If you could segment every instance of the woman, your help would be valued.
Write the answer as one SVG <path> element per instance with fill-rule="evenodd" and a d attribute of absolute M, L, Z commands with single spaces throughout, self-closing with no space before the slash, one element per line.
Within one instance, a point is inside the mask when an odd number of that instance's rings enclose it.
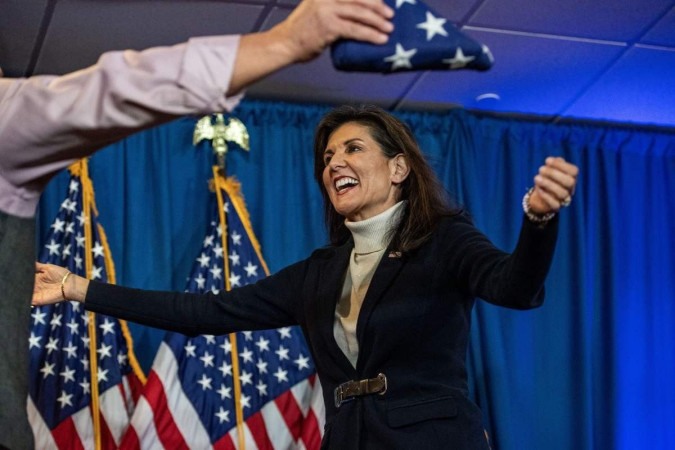
<path fill-rule="evenodd" d="M 34 305 L 50 304 L 66 298 L 82 302 L 89 310 L 187 334 L 222 334 L 237 330 L 261 329 L 300 324 L 308 341 L 323 388 L 327 415 L 323 448 L 426 448 L 488 449 L 478 407 L 468 399 L 465 359 L 474 296 L 510 308 L 526 309 L 542 305 L 543 285 L 555 246 L 558 210 L 572 199 L 578 169 L 561 158 L 547 158 L 523 204 L 526 212 L 516 250 L 510 255 L 495 248 L 459 210 L 449 208 L 440 185 L 420 151 L 408 127 L 380 108 L 341 107 L 329 113 L 318 126 L 314 147 L 315 175 L 326 203 L 326 217 L 332 245 L 315 251 L 311 256 L 257 283 L 217 295 L 204 295 L 142 291 L 88 281 L 56 266 L 37 264 Z"/>

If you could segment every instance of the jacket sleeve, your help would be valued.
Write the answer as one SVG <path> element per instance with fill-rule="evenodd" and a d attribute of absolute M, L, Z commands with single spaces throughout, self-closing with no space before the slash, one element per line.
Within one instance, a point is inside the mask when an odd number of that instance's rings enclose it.
<path fill-rule="evenodd" d="M 467 218 L 458 218 L 452 227 L 451 244 L 446 249 L 446 257 L 449 262 L 449 270 L 456 278 L 457 283 L 472 296 L 481 298 L 493 304 L 519 309 L 527 309 L 540 306 L 544 299 L 544 282 L 552 262 L 558 231 L 558 215 L 543 226 L 532 222 L 524 216 L 517 245 L 512 253 L 507 253 L 495 247 L 488 238 L 471 224 Z"/>
<path fill-rule="evenodd" d="M 233 109 L 241 97 L 225 97 L 232 75 L 240 36 L 217 36 L 192 39 L 172 47 L 159 47 L 141 51 L 116 51 L 103 54 L 96 64 L 88 68 L 62 76 L 38 76 L 22 79 L 0 79 L 0 200 L 0 210 L 19 217 L 33 217 L 40 192 L 51 176 L 76 160 L 89 155 L 98 149 L 142 129 L 157 125 L 182 115 L 214 112 Z"/>
<path fill-rule="evenodd" d="M 218 335 L 238 331 L 268 329 L 303 324 L 301 288 L 309 262 L 303 261 L 290 266 L 273 275 L 252 284 L 217 294 L 202 294 L 140 290 L 91 281 L 85 299 L 85 308 L 91 311 L 108 315 L 154 327 L 189 335 L 208 334 Z"/>

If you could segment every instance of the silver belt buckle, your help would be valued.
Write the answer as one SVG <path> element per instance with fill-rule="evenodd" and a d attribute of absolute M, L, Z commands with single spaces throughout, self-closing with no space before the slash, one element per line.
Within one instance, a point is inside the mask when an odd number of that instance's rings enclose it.
<path fill-rule="evenodd" d="M 376 394 L 380 395 L 384 395 L 387 392 L 388 386 L 387 378 L 385 374 L 381 373 L 379 373 L 377 377 L 378 379 L 383 380 L 384 385 L 383 389 L 379 392 Z"/>

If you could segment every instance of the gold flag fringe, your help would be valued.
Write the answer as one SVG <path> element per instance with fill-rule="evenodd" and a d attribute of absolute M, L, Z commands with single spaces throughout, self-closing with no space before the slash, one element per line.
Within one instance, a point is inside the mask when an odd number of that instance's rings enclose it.
<path fill-rule="evenodd" d="M 83 211 L 85 223 L 85 271 L 87 279 L 91 279 L 93 264 L 92 250 L 91 213 L 98 217 L 98 211 L 96 206 L 93 185 L 88 172 L 88 162 L 86 158 L 78 161 L 69 166 L 69 170 L 72 175 L 80 177 L 82 187 L 83 205 Z M 98 367 L 96 351 L 97 346 L 96 333 L 95 313 L 88 312 L 89 351 L 91 382 L 91 407 L 95 441 L 93 446 L 97 450 L 101 450 L 101 435 L 100 412 L 98 381 Z M 123 336 L 126 342 L 129 355 L 129 362 L 134 373 L 144 385 L 146 381 L 146 376 L 142 371 L 134 353 L 132 340 L 126 321 L 119 320 Z M 116 284 L 114 265 L 106 235 L 102 226 L 99 223 L 97 228 L 101 237 L 101 244 L 104 248 L 104 257 L 109 284 Z"/>
<path fill-rule="evenodd" d="M 243 409 L 241 406 L 241 386 L 236 333 L 230 333 L 229 337 L 231 345 L 231 358 L 233 374 L 234 399 L 238 446 L 239 450 L 245 450 L 245 437 L 243 427 L 244 422 L 243 413 Z M 227 225 L 222 191 L 224 188 L 225 180 L 217 166 L 213 166 L 213 172 L 214 176 L 213 180 L 215 193 L 216 193 L 221 231 L 221 238 L 224 255 L 224 278 L 226 291 L 230 291 L 231 287 L 229 279 L 230 271 L 229 264 L 227 240 Z"/>
<path fill-rule="evenodd" d="M 241 191 L 241 184 L 233 177 L 225 178 L 218 166 L 213 166 L 214 177 L 210 182 L 210 186 L 217 196 L 219 219 L 222 232 L 221 237 L 224 255 L 224 275 L 226 290 L 231 290 L 229 278 L 230 273 L 227 242 L 227 224 L 222 191 L 225 191 L 241 221 L 256 253 L 263 267 L 265 274 L 270 275 L 267 265 L 262 257 L 260 245 L 253 232 L 249 215 Z M 241 384 L 239 372 L 237 342 L 236 333 L 230 333 L 229 337 L 232 348 L 231 355 L 233 374 L 234 397 L 238 442 L 240 450 L 245 450 L 245 442 L 243 410 L 241 406 Z"/>

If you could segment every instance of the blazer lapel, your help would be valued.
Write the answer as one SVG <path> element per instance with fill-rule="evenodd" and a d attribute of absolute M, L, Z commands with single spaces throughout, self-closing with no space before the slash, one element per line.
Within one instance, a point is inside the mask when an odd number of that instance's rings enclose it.
<path fill-rule="evenodd" d="M 385 292 L 399 273 L 405 263 L 405 256 L 400 252 L 387 248 L 374 274 L 366 294 L 357 323 L 357 337 L 360 347 L 363 342 L 363 336 L 371 315 Z M 361 362 L 361 356 L 359 353 L 359 363 L 358 368 Z"/>
<path fill-rule="evenodd" d="M 335 254 L 324 262 L 320 270 L 320 275 L 319 286 L 317 296 L 319 303 L 318 315 L 320 334 L 326 348 L 331 349 L 327 353 L 332 355 L 336 355 L 336 362 L 351 379 L 355 370 L 347 358 L 337 344 L 334 335 L 334 325 L 337 302 L 341 293 L 350 258 L 351 251 L 353 247 L 353 243 L 350 239 L 348 242 L 335 249 Z"/>

